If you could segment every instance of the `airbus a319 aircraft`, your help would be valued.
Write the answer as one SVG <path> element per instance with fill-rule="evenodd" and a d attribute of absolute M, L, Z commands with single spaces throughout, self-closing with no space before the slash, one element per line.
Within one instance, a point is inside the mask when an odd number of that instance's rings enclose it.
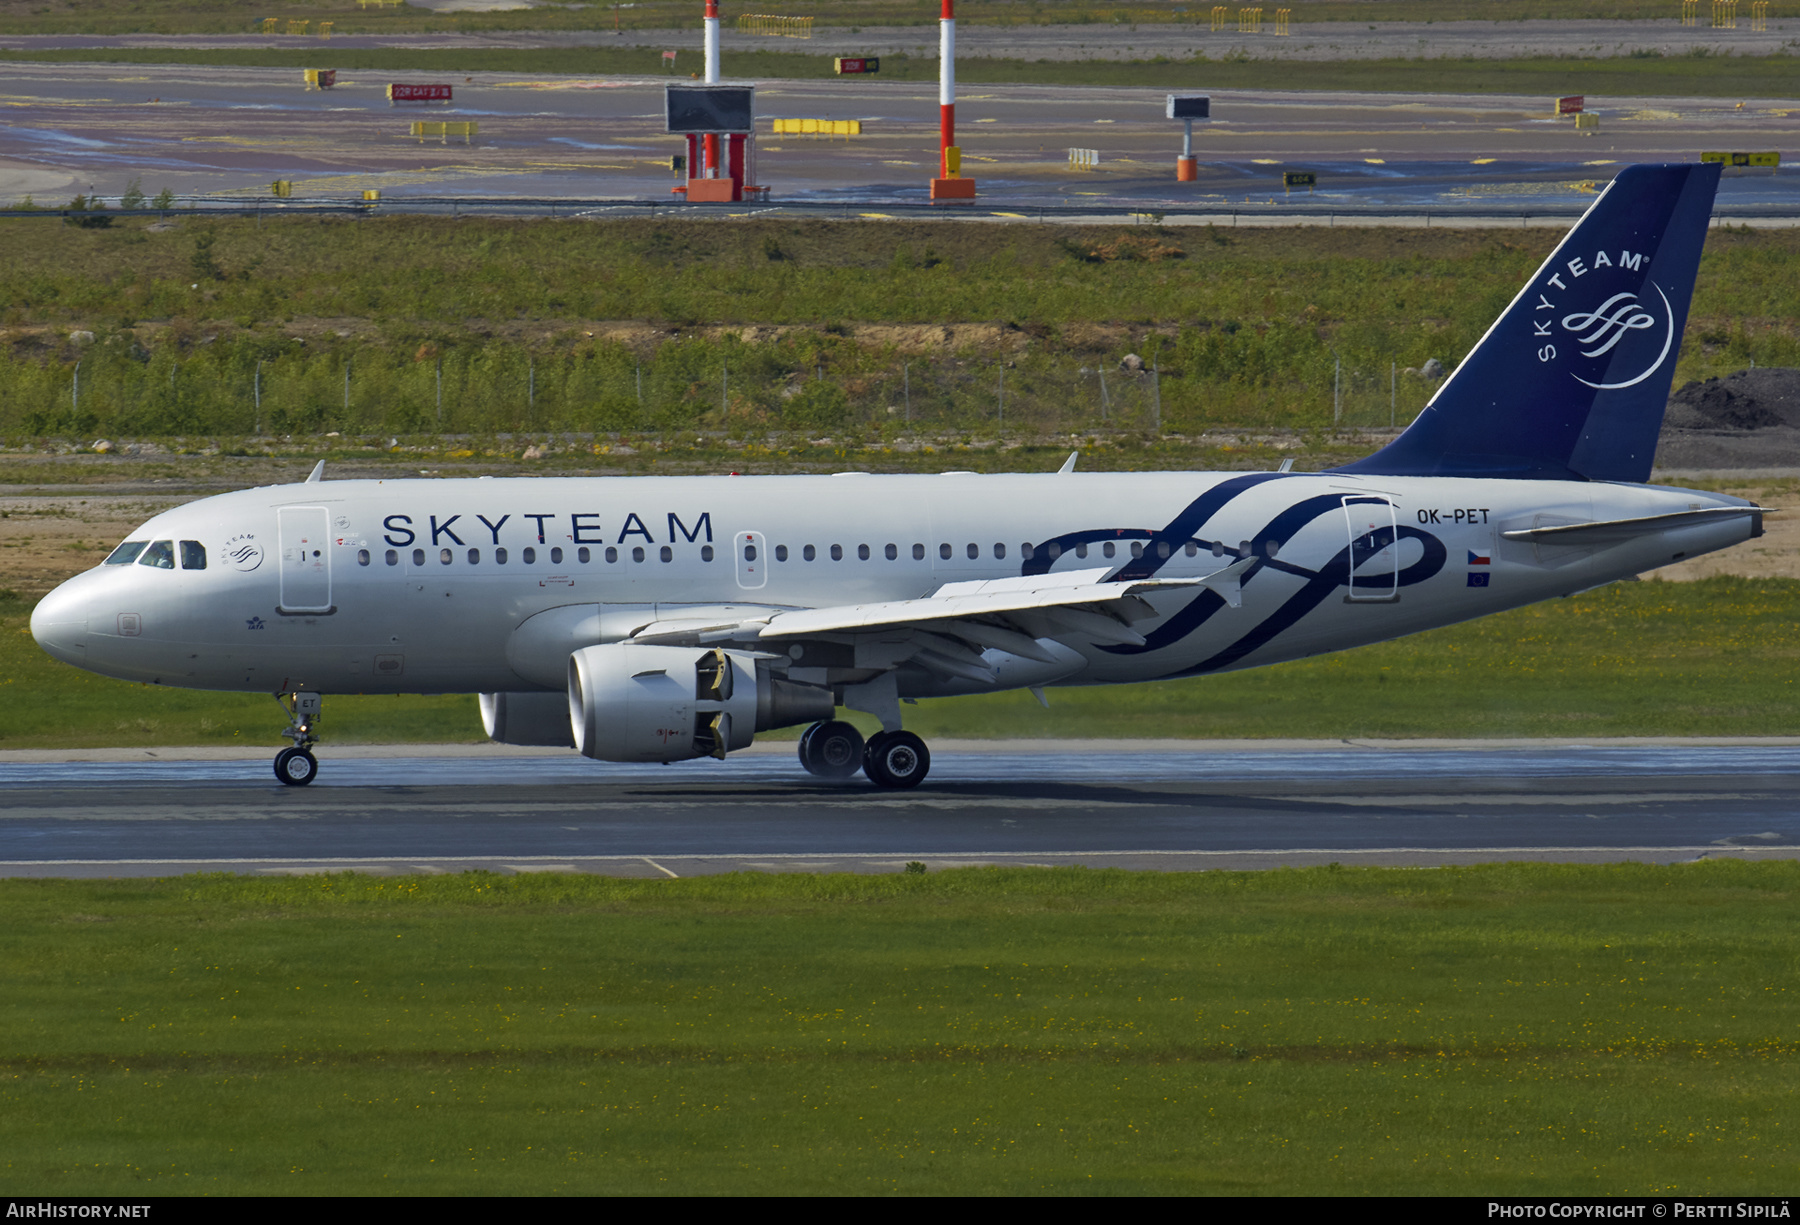
<path fill-rule="evenodd" d="M 312 781 L 321 694 L 477 692 L 488 735 L 505 744 L 571 746 L 595 760 L 649 763 L 728 755 L 762 731 L 806 723 L 798 754 L 807 772 L 905 789 L 927 777 L 929 749 L 902 725 L 902 705 L 915 698 L 1200 676 L 1362 645 L 1602 585 L 1761 535 L 1762 509 L 1739 498 L 1647 484 L 1720 171 L 1715 164 L 1628 167 L 1599 197 L 1406 431 L 1370 457 L 1324 472 L 1079 474 L 990 475 L 320 480 L 213 496 L 151 518 L 100 565 L 62 584 L 33 610 L 33 636 L 55 658 L 124 681 L 280 695 L 291 715 L 274 773 L 287 785 Z M 873 714 L 883 729 L 866 742 L 837 707 Z"/>

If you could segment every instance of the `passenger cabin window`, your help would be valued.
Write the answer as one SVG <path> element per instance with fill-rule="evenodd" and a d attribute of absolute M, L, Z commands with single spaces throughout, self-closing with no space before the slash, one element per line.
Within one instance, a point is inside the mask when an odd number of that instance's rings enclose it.
<path fill-rule="evenodd" d="M 207 566 L 206 549 L 200 541 L 184 540 L 179 543 L 181 568 L 185 570 L 205 570 Z"/>
<path fill-rule="evenodd" d="M 508 559 L 508 550 L 504 547 L 497 547 L 494 551 L 494 560 L 495 564 L 502 565 L 506 564 Z"/>
<path fill-rule="evenodd" d="M 837 544 L 830 545 L 830 555 L 832 560 L 840 562 L 843 558 L 843 551 L 841 545 Z"/>
<path fill-rule="evenodd" d="M 898 550 L 896 544 L 890 543 L 885 546 L 885 556 L 887 560 L 892 561 L 897 559 L 898 555 Z"/>
<path fill-rule="evenodd" d="M 552 547 L 550 550 L 550 560 L 551 564 L 561 564 L 563 560 L 563 550 L 559 547 Z"/>
<path fill-rule="evenodd" d="M 809 544 L 803 547 L 802 554 L 804 560 L 810 562 L 816 560 L 817 552 L 815 546 Z"/>
<path fill-rule="evenodd" d="M 423 567 L 425 563 L 425 551 L 421 548 L 415 548 L 412 553 L 412 563 L 413 567 L 418 568 Z"/>
<path fill-rule="evenodd" d="M 701 554 L 703 562 L 713 562 L 715 555 L 713 545 L 709 544 L 702 546 Z"/>
<path fill-rule="evenodd" d="M 397 566 L 399 559 L 399 555 L 397 550 L 393 549 L 388 549 L 385 553 L 385 561 L 388 566 Z"/>
<path fill-rule="evenodd" d="M 672 561 L 672 547 L 666 545 L 660 547 L 659 555 L 660 559 L 663 563 L 668 563 Z"/>
<path fill-rule="evenodd" d="M 870 547 L 866 544 L 860 544 L 858 547 L 858 556 L 859 560 L 866 561 L 870 559 L 871 555 Z"/>
<path fill-rule="evenodd" d="M 1075 552 L 1077 557 L 1084 559 L 1088 556 L 1088 546 L 1085 542 L 1076 544 Z"/>
<path fill-rule="evenodd" d="M 370 565 L 372 559 L 370 551 L 366 549 L 359 549 L 357 555 L 358 564 L 365 567 Z"/>
<path fill-rule="evenodd" d="M 618 550 L 614 547 L 610 546 L 606 548 L 604 556 L 607 563 L 614 564 L 618 562 Z M 754 552 L 753 548 L 750 552 Z"/>
<path fill-rule="evenodd" d="M 588 547 L 584 546 L 577 549 L 577 555 L 578 561 L 582 564 L 588 564 L 591 560 L 591 552 Z"/>
<path fill-rule="evenodd" d="M 645 549 L 639 545 L 632 548 L 632 559 L 634 563 L 641 563 L 645 561 Z"/>
<path fill-rule="evenodd" d="M 170 569 L 175 568 L 173 541 L 154 541 L 138 559 L 138 564 L 157 568 Z"/>
<path fill-rule="evenodd" d="M 535 564 L 536 558 L 535 548 L 527 546 L 523 549 L 521 555 L 522 562 L 528 565 Z"/>
<path fill-rule="evenodd" d="M 774 554 L 777 561 L 784 562 L 788 560 L 788 547 L 784 544 L 775 546 Z M 754 560 L 754 546 L 746 546 L 746 560 Z"/>
<path fill-rule="evenodd" d="M 912 548 L 912 553 L 913 559 L 917 561 L 925 559 L 925 546 L 921 543 L 915 543 Z"/>

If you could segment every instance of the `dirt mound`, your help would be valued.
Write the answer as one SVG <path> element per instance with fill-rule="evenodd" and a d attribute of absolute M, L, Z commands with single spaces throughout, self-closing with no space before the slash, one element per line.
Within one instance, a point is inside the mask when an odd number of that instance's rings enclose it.
<path fill-rule="evenodd" d="M 1765 368 L 1742 371 L 1725 377 L 1689 383 L 1672 394 L 1665 417 L 1664 430 L 1748 431 L 1780 426 L 1800 427 L 1800 369 Z"/>

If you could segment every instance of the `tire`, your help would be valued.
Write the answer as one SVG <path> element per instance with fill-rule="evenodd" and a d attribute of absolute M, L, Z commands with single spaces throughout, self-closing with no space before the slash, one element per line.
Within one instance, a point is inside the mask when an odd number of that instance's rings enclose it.
<path fill-rule="evenodd" d="M 291 786 L 305 786 L 314 780 L 318 770 L 317 759 L 306 749 L 288 748 L 280 751 L 274 760 L 274 774 L 283 784 Z"/>
<path fill-rule="evenodd" d="M 816 724 L 803 734 L 800 749 L 802 763 L 809 773 L 825 778 L 842 779 L 853 775 L 862 767 L 865 744 L 860 733 L 849 723 L 834 720 Z"/>
<path fill-rule="evenodd" d="M 868 742 L 864 754 L 864 772 L 876 785 L 891 789 L 907 789 L 918 786 L 926 777 L 930 768 L 930 753 L 922 739 L 909 732 L 880 733 Z"/>

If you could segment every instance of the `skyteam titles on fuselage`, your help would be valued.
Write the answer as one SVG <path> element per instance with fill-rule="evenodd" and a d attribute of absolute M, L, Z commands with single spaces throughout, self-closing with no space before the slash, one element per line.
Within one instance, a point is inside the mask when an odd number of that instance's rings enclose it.
<path fill-rule="evenodd" d="M 457 512 L 446 515 L 428 514 L 417 517 L 400 512 L 383 517 L 384 541 L 392 547 L 404 547 L 423 542 L 421 534 L 428 532 L 432 547 L 446 542 L 460 546 L 480 541 L 478 531 L 485 531 L 490 538 L 483 543 L 502 545 L 501 531 L 515 518 L 519 521 L 512 532 L 524 531 L 527 536 L 544 545 L 558 530 L 545 525 L 567 519 L 568 533 L 554 537 L 578 544 L 621 545 L 637 537 L 647 543 L 714 542 L 711 511 L 683 514 L 665 511 L 666 540 L 660 542 L 646 522 L 655 523 L 660 516 L 628 512 L 616 524 L 617 535 L 612 537 L 602 512 L 501 514 L 496 520 L 479 513 Z M 685 519 L 694 521 L 691 529 Z M 458 533 L 469 533 L 469 539 Z"/>

